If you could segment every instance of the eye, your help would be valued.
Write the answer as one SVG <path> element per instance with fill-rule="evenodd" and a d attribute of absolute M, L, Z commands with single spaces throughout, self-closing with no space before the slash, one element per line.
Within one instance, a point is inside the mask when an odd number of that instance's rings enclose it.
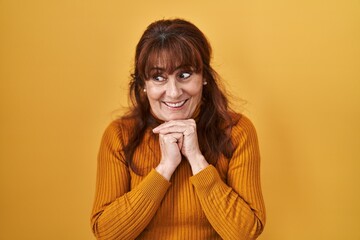
<path fill-rule="evenodd" d="M 156 75 L 158 76 L 153 76 L 152 79 L 157 82 L 162 82 L 166 80 L 166 78 L 160 75 Z"/>
<path fill-rule="evenodd" d="M 191 73 L 189 72 L 183 72 L 179 74 L 179 78 L 184 79 L 186 79 L 190 77 L 191 75 Z"/>

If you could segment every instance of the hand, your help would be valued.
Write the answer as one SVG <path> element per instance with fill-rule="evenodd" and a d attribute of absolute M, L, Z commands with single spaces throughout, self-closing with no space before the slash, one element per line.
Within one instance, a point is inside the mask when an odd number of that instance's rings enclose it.
<path fill-rule="evenodd" d="M 175 134 L 180 134 L 183 136 L 181 144 L 178 145 L 181 152 L 188 160 L 191 166 L 194 175 L 206 167 L 208 164 L 202 154 L 199 147 L 196 128 L 196 122 L 192 119 L 185 120 L 174 120 L 164 123 L 157 127 L 153 129 L 153 133 L 158 133 L 161 135 Z"/>
<path fill-rule="evenodd" d="M 159 139 L 161 154 L 161 159 L 159 164 L 156 168 L 157 171 L 169 181 L 173 173 L 181 161 L 181 155 L 180 150 L 182 147 L 183 139 L 183 135 L 180 133 L 169 133 L 167 134 L 159 134 Z"/>

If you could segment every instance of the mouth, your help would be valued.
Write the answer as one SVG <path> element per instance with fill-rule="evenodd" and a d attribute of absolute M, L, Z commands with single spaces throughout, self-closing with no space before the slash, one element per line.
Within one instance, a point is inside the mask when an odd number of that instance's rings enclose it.
<path fill-rule="evenodd" d="M 187 98 L 186 100 L 185 100 L 178 102 L 167 102 L 163 101 L 163 102 L 166 106 L 170 108 L 177 109 L 183 107 L 188 100 Z"/>

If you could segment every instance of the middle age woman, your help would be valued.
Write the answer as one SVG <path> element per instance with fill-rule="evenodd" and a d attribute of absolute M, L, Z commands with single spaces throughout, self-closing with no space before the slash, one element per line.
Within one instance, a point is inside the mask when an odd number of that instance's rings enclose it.
<path fill-rule="evenodd" d="M 106 130 L 102 140 L 98 158 L 98 171 L 95 201 L 92 216 L 93 233 L 100 239 L 255 239 L 262 233 L 265 222 L 265 209 L 260 184 L 260 157 L 256 132 L 250 120 L 243 115 L 230 110 L 226 96 L 219 86 L 219 77 L 210 65 L 211 47 L 203 33 L 192 23 L 179 19 L 156 21 L 148 26 L 136 47 L 134 71 L 130 85 L 130 95 L 133 105 L 129 113 L 111 123 Z"/>

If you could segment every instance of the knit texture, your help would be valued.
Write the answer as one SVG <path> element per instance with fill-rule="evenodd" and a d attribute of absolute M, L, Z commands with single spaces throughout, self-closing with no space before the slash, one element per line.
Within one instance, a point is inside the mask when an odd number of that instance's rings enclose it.
<path fill-rule="evenodd" d="M 206 239 L 256 239 L 263 229 L 265 222 L 265 210 L 260 183 L 260 157 L 256 132 L 251 122 L 246 117 L 241 116 L 239 122 L 232 128 L 231 136 L 236 149 L 231 160 L 221 156 L 215 167 L 211 165 L 192 177 L 191 167 L 184 158 L 170 179 L 170 183 L 154 169 L 159 163 L 161 154 L 157 136 L 148 129 L 142 142 L 135 152 L 134 157 L 134 163 L 140 174 L 135 174 L 126 162 L 122 149 L 129 136 L 129 129 L 136 127 L 132 120 L 119 119 L 111 123 L 107 128 L 103 136 L 99 152 L 95 200 L 91 219 L 92 229 L 97 239 L 164 239 L 168 240 L 177 239 L 197 240 Z"/>

